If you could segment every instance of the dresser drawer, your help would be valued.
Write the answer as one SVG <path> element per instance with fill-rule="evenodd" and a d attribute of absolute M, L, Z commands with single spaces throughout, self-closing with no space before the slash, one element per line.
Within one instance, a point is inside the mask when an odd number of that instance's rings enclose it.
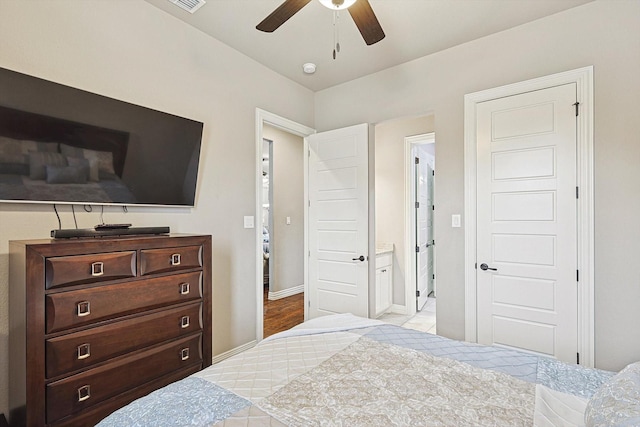
<path fill-rule="evenodd" d="M 201 312 L 201 302 L 182 307 L 174 308 L 158 313 L 147 315 L 46 340 L 46 378 L 52 378 L 70 372 L 82 369 L 107 360 L 111 358 L 133 352 L 142 348 L 197 332 L 202 329 Z"/>
<path fill-rule="evenodd" d="M 202 272 L 193 272 L 148 279 L 144 279 L 117 284 L 72 291 L 53 293 L 46 295 L 46 333 L 51 333 L 74 327 L 90 324 L 99 321 L 116 318 L 123 315 L 134 313 L 153 308 L 202 298 Z"/>
<path fill-rule="evenodd" d="M 62 380 L 51 383 L 46 386 L 46 422 L 51 423 L 90 407 L 126 391 L 183 368 L 201 363 L 202 359 L 201 338 L 202 334 L 198 334 L 183 338 L 134 355 L 130 357 L 71 376 Z"/>
<path fill-rule="evenodd" d="M 201 365 L 197 364 L 174 372 L 135 388 L 124 393 L 92 406 L 88 410 L 79 412 L 70 417 L 66 417 L 59 421 L 48 425 L 51 427 L 91 427 L 95 426 L 106 417 L 111 414 L 116 410 L 148 394 L 153 391 L 177 381 L 195 373 L 201 370 Z M 130 427 L 124 425 L 121 427 Z"/>
<path fill-rule="evenodd" d="M 202 267 L 202 246 L 187 246 L 181 247 L 140 250 L 140 273 L 142 276 L 155 273 Z"/>
<path fill-rule="evenodd" d="M 65 285 L 78 284 L 112 280 L 122 278 L 136 277 L 136 251 L 127 251 L 125 252 L 101 253 L 86 255 L 79 255 L 47 258 L 45 262 L 45 288 L 49 289 Z"/>

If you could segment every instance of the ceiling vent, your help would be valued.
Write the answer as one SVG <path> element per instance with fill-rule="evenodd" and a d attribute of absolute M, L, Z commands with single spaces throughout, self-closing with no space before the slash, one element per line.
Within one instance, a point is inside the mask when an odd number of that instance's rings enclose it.
<path fill-rule="evenodd" d="M 170 2 L 191 13 L 193 13 L 206 3 L 206 1 L 204 0 L 169 0 Z"/>

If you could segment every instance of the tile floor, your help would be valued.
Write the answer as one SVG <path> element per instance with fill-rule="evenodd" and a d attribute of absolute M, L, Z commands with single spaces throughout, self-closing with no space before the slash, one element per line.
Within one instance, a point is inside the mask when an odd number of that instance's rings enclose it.
<path fill-rule="evenodd" d="M 422 310 L 412 317 L 410 316 L 400 314 L 390 313 L 382 315 L 379 320 L 389 323 L 406 327 L 406 328 L 418 330 L 434 334 L 436 334 L 436 305 L 435 298 L 429 298 Z"/>

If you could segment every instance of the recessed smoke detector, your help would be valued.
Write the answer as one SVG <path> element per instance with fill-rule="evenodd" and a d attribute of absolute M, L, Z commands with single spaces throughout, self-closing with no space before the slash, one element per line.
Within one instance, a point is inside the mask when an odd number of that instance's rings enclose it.
<path fill-rule="evenodd" d="M 207 2 L 204 0 L 167 0 L 192 14 Z"/>
<path fill-rule="evenodd" d="M 316 64 L 312 63 L 306 63 L 304 64 L 303 65 L 303 69 L 304 73 L 309 74 L 314 74 L 316 70 Z"/>

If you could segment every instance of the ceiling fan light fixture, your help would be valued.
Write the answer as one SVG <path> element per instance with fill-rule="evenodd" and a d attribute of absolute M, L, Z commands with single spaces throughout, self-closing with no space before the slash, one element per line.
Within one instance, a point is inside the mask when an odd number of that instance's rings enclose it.
<path fill-rule="evenodd" d="M 352 6 L 356 1 L 357 0 L 319 0 L 322 5 L 330 9 L 335 11 L 338 10 L 343 10 L 348 8 Z"/>

